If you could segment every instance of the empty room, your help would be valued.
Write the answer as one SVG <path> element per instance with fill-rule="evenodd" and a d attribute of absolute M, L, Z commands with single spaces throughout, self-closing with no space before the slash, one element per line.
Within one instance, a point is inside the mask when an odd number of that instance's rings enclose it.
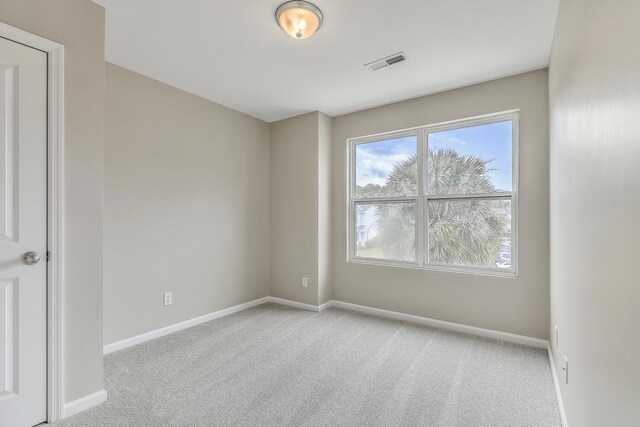
<path fill-rule="evenodd" d="M 640 243 L 640 3 L 635 0 L 310 0 L 0 0 L 0 427 L 209 426 L 640 427 L 640 282 L 635 265 Z"/>

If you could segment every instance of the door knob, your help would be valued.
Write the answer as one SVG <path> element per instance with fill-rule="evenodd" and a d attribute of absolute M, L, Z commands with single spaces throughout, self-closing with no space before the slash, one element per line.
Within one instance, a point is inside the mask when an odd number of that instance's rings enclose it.
<path fill-rule="evenodd" d="M 32 265 L 37 264 L 40 260 L 40 255 L 36 252 L 32 251 L 28 251 L 30 252 L 26 252 L 22 257 L 22 260 L 24 264 L 28 265 Z"/>

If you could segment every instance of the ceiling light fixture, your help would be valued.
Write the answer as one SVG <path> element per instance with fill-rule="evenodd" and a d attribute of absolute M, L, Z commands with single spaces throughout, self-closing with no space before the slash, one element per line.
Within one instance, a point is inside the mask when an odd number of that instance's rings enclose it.
<path fill-rule="evenodd" d="M 287 1 L 279 6 L 276 10 L 275 17 L 278 24 L 288 35 L 296 39 L 305 39 L 311 36 L 321 27 L 323 20 L 323 15 L 320 9 L 312 3 L 305 1 Z"/>

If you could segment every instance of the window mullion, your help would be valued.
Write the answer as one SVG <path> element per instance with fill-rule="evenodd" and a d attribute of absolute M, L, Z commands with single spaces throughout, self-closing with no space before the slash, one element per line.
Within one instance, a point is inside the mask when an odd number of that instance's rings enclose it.
<path fill-rule="evenodd" d="M 429 191 L 428 184 L 429 169 L 428 168 L 429 142 L 429 131 L 425 129 L 422 133 L 423 137 L 424 152 L 421 161 L 423 164 L 424 174 L 421 178 L 424 186 L 424 190 L 422 194 L 421 206 L 424 213 L 423 222 L 424 234 L 421 243 L 423 247 L 423 256 L 421 261 L 423 266 L 428 264 L 429 248 L 429 224 L 428 195 Z"/>
<path fill-rule="evenodd" d="M 351 201 L 360 204 L 366 204 L 389 203 L 393 203 L 412 202 L 416 201 L 416 196 L 399 196 L 397 197 L 382 197 L 360 198 L 355 198 Z"/>
<path fill-rule="evenodd" d="M 424 189 L 424 138 L 424 132 L 419 132 L 417 142 L 417 154 L 416 159 L 418 184 L 416 202 L 415 206 L 416 218 L 415 252 L 417 265 L 422 267 L 424 263 L 424 237 L 425 233 L 424 210 L 423 196 L 425 192 Z"/>
<path fill-rule="evenodd" d="M 355 197 L 354 197 L 356 185 L 356 145 L 351 143 L 349 147 L 350 167 L 350 179 L 348 193 L 351 199 L 349 210 L 350 219 L 348 234 L 349 232 L 348 245 L 348 254 L 349 258 L 355 258 L 356 254 L 356 204 L 354 201 Z"/>
<path fill-rule="evenodd" d="M 348 211 L 349 209 L 349 220 L 347 233 L 349 235 L 347 240 L 348 244 L 347 250 L 348 254 L 348 260 L 354 258 L 356 254 L 356 223 L 355 219 L 356 211 L 356 205 L 354 201 L 350 201 Z"/>
<path fill-rule="evenodd" d="M 458 194 L 428 194 L 424 197 L 429 200 L 453 200 L 476 199 L 506 199 L 512 197 L 513 192 L 497 192 L 493 193 L 480 193 Z"/>

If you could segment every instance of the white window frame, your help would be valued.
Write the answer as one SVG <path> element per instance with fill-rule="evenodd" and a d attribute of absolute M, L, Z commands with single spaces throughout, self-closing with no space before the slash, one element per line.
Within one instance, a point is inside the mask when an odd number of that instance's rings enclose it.
<path fill-rule="evenodd" d="M 399 267 L 469 274 L 516 278 L 518 274 L 518 223 L 519 129 L 519 109 L 460 119 L 401 130 L 351 138 L 347 140 L 347 258 L 347 262 L 354 263 Z M 427 174 L 424 170 L 427 162 L 425 157 L 428 149 L 428 134 L 443 131 L 495 123 L 505 121 L 512 121 L 512 191 L 481 194 L 430 195 L 425 193 Z M 427 259 L 428 231 L 427 233 L 428 215 L 427 203 L 432 200 L 468 200 L 471 199 L 509 199 L 511 203 L 511 270 L 488 267 L 464 266 L 430 263 Z M 379 198 L 355 198 L 356 175 L 355 152 L 357 145 L 411 136 L 417 137 L 417 151 L 418 187 L 416 196 L 383 197 Z M 396 203 L 403 202 L 416 203 L 416 262 L 408 261 L 387 260 L 356 256 L 356 232 L 355 222 L 356 206 L 363 204 Z"/>

